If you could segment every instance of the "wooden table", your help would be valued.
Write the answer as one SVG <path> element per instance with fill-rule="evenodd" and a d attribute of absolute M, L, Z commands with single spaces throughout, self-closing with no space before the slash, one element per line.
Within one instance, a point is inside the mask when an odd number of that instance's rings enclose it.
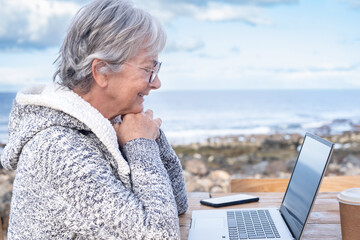
<path fill-rule="evenodd" d="M 341 232 L 339 210 L 338 202 L 336 197 L 338 193 L 336 192 L 325 192 L 317 194 L 318 195 L 309 218 L 302 237 L 303 240 L 311 239 L 312 240 L 317 239 L 330 240 L 341 239 Z M 199 210 L 214 209 L 214 208 L 205 206 L 200 204 L 200 199 L 205 199 L 210 197 L 209 193 L 201 192 L 188 193 L 189 205 L 189 209 L 185 214 L 179 217 L 180 224 L 181 238 L 183 240 L 187 240 L 190 227 L 191 215 L 192 210 Z M 269 207 L 274 207 L 279 208 L 283 197 L 284 193 L 279 193 L 269 192 L 267 193 L 250 193 L 248 194 L 259 196 L 259 202 L 249 203 L 227 207 L 220 208 L 218 209 L 231 208 L 246 208 Z M 212 194 L 212 197 L 222 196 L 230 194 Z"/>

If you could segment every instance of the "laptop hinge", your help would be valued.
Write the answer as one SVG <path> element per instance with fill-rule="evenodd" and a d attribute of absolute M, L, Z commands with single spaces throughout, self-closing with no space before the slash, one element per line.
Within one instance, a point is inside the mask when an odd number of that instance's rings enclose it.
<path fill-rule="evenodd" d="M 281 216 L 285 223 L 289 231 L 294 239 L 295 239 L 295 236 L 293 232 L 292 231 L 292 230 L 286 220 L 282 212 L 281 207 L 280 207 L 279 211 Z"/>

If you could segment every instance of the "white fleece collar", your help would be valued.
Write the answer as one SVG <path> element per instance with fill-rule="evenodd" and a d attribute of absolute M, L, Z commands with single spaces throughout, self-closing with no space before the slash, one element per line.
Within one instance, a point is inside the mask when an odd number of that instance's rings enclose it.
<path fill-rule="evenodd" d="M 52 84 L 50 85 L 40 85 L 32 86 L 17 94 L 16 99 L 17 103 L 23 105 L 38 105 L 62 111 L 74 117 L 88 126 L 91 130 L 100 140 L 106 147 L 116 160 L 119 168 L 119 173 L 123 180 L 124 175 L 129 175 L 130 171 L 128 164 L 121 154 L 119 148 L 115 131 L 108 119 L 107 119 L 96 109 L 74 92 L 63 87 L 57 84 Z"/>

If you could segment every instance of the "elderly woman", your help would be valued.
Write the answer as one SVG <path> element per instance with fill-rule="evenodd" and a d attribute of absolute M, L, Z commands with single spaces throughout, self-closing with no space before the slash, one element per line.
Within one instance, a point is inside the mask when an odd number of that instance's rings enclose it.
<path fill-rule="evenodd" d="M 1 159 L 2 165 L 9 170 L 17 170 L 13 188 L 8 239 L 176 239 L 180 238 L 178 216 L 187 210 L 187 198 L 182 170 L 179 160 L 160 129 L 161 122 L 159 118 L 154 119 L 152 110 L 144 111 L 143 105 L 144 97 L 161 86 L 158 74 L 161 64 L 158 60 L 158 55 L 165 45 L 166 35 L 159 22 L 145 11 L 135 8 L 127 0 L 96 0 L 80 10 L 70 26 L 57 60 L 58 68 L 54 78 L 57 83 L 46 86 L 33 86 L 17 94 L 10 117 L 9 128 L 9 140 Z"/>

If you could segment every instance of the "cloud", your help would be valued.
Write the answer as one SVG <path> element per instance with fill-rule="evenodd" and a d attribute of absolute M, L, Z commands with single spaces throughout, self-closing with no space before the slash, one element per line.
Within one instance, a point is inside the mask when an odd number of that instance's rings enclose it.
<path fill-rule="evenodd" d="M 360 64 L 355 64 L 351 65 L 326 65 L 301 67 L 295 68 L 291 67 L 287 68 L 260 69 L 254 69 L 243 75 L 262 74 L 277 88 L 298 88 L 325 89 L 327 88 L 338 89 L 356 87 L 360 86 L 359 78 L 360 68 Z"/>
<path fill-rule="evenodd" d="M 80 7 L 90 0 L 38 0 L 34 1 L 24 0 L 0 0 L 1 7 L 0 12 L 1 19 L 0 26 L 0 50 L 18 48 L 29 49 L 34 48 L 41 49 L 60 45 L 65 33 L 71 19 Z M 253 25 L 267 25 L 272 24 L 271 20 L 266 14 L 264 7 L 296 3 L 297 0 L 214 0 L 210 1 L 196 0 L 179 0 L 175 1 L 163 0 L 154 0 L 150 1 L 138 0 L 134 0 L 138 5 L 151 12 L 163 21 L 168 23 L 172 20 L 178 17 L 187 17 L 203 21 L 238 21 Z"/>
<path fill-rule="evenodd" d="M 52 1 L 42 0 L 33 1 L 23 0 L 13 0 L 9 1 L 1 1 L 0 15 L 3 17 L 0 23 L 0 49 L 17 48 L 45 48 L 59 45 L 64 35 L 71 18 L 79 8 L 79 5 L 71 2 Z"/>
<path fill-rule="evenodd" d="M 176 42 L 174 41 L 167 43 L 166 50 L 165 48 L 165 52 L 174 52 L 181 51 L 192 52 L 200 49 L 204 47 L 205 45 L 205 43 L 201 41 L 191 40 L 181 40 L 183 41 L 177 40 Z"/>
<path fill-rule="evenodd" d="M 266 14 L 263 7 L 297 3 L 297 0 L 229 0 L 225 1 L 215 0 L 211 1 L 195 0 L 177 0 L 179 1 L 157 0 L 147 1 L 135 0 L 137 5 L 149 11 L 163 21 L 168 22 L 178 17 L 188 17 L 203 21 L 213 21 L 217 22 L 226 21 L 238 21 L 253 25 L 266 25 L 273 24 L 271 20 Z"/>
<path fill-rule="evenodd" d="M 210 2 L 217 3 L 221 3 L 237 5 L 250 5 L 265 6 L 269 6 L 280 5 L 297 3 L 299 1 L 297 0 L 213 0 Z M 177 3 L 177 4 L 182 3 L 188 3 L 199 6 L 204 6 L 206 5 L 208 1 L 200 0 L 178 0 L 176 1 L 172 1 Z M 169 2 L 173 2 L 171 1 L 167 0 L 159 0 L 163 3 Z"/>
<path fill-rule="evenodd" d="M 336 62 L 330 63 L 320 63 L 308 61 L 301 64 L 280 62 L 274 61 L 268 64 L 252 63 L 245 61 L 240 61 L 237 55 L 229 53 L 224 59 L 214 58 L 201 58 L 200 56 L 189 53 L 182 53 L 180 58 L 176 55 L 167 54 L 162 59 L 166 64 L 161 73 L 160 78 L 163 82 L 163 90 L 188 89 L 286 89 L 329 89 L 358 88 L 360 85 L 360 66 L 359 62 L 347 63 Z M 186 64 L 183 64 L 185 56 Z"/>
<path fill-rule="evenodd" d="M 332 65 L 314 66 L 309 67 L 305 68 L 275 68 L 271 70 L 275 72 L 276 73 L 299 73 L 303 74 L 305 73 L 318 74 L 331 73 L 338 72 L 336 73 L 345 72 L 350 72 L 358 70 L 360 70 L 360 64 L 354 64 L 352 65 L 345 65 L 339 66 L 341 65 L 336 66 Z"/>
<path fill-rule="evenodd" d="M 205 9 L 201 8 L 193 9 L 193 14 L 195 18 L 204 21 L 241 21 L 248 24 L 253 25 L 270 25 L 272 22 L 260 8 L 251 6 L 234 6 L 218 3 L 209 3 Z"/>
<path fill-rule="evenodd" d="M 52 64 L 56 58 L 58 50 L 55 46 L 54 48 L 42 49 L 37 50 L 17 51 L 5 51 L 1 52 L 0 56 L 0 91 L 7 91 L 18 90 L 22 88 L 27 85 L 37 83 L 48 83 L 52 81 L 52 77 L 55 71 L 55 66 Z"/>
<path fill-rule="evenodd" d="M 88 0 L 59 0 L 57 1 L 64 2 L 70 2 L 82 4 L 82 5 L 91 2 Z"/>
<path fill-rule="evenodd" d="M 19 87 L 25 86 L 31 84 L 49 82 L 53 81 L 52 80 L 49 76 L 51 76 L 51 71 L 50 73 L 51 68 L 49 69 L 44 69 L 44 67 L 38 66 L 26 66 L 22 67 L 0 67 L 0 75 L 2 76 L 0 82 L 0 86 L 6 85 L 7 86 L 21 86 Z"/>
<path fill-rule="evenodd" d="M 360 7 L 360 0 L 343 0 L 343 1 L 348 3 L 348 5 L 349 3 L 351 7 L 359 9 Z"/>
<path fill-rule="evenodd" d="M 234 46 L 230 48 L 229 51 L 234 54 L 239 54 L 241 51 L 239 47 Z"/>

